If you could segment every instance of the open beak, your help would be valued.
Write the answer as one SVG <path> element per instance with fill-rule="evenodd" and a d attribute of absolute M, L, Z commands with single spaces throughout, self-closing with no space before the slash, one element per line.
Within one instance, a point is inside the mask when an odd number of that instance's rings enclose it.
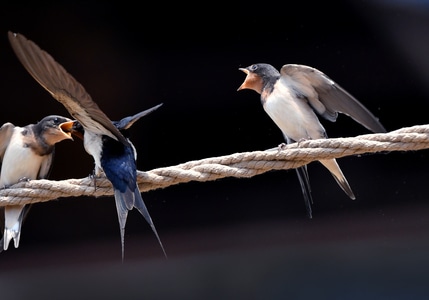
<path fill-rule="evenodd" d="M 81 124 L 76 120 L 71 122 L 72 124 L 70 131 L 71 129 L 71 134 L 81 139 L 82 140 L 84 140 L 84 130 Z"/>
<path fill-rule="evenodd" d="M 245 72 L 243 73 L 249 74 L 249 70 L 245 68 L 239 68 L 239 70 Z"/>
<path fill-rule="evenodd" d="M 250 72 L 249 71 L 248 69 L 244 68 L 239 68 L 239 70 L 244 72 L 247 75 L 246 78 L 242 84 L 237 90 L 238 91 L 239 91 L 243 89 L 248 88 L 247 85 L 247 83 L 246 82 L 249 77 Z"/>
<path fill-rule="evenodd" d="M 69 121 L 60 124 L 59 127 L 64 135 L 66 135 L 68 139 L 74 140 L 73 139 L 72 134 L 72 130 L 74 123 L 74 121 Z"/>

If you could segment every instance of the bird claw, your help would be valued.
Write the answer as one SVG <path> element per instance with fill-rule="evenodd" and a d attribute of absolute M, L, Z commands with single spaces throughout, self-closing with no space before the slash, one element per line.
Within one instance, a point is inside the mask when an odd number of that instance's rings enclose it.
<path fill-rule="evenodd" d="M 18 182 L 29 182 L 31 179 L 27 177 L 23 177 L 19 179 Z"/>
<path fill-rule="evenodd" d="M 19 179 L 17 183 L 24 182 L 29 182 L 31 179 L 27 177 L 23 177 Z M 11 186 L 15 184 L 10 184 L 8 185 L 4 185 L 0 188 L 5 189 L 7 189 L 11 187 Z"/>
<path fill-rule="evenodd" d="M 95 191 L 97 189 L 96 184 L 96 182 L 97 178 L 101 178 L 103 173 L 103 171 L 96 168 L 96 169 L 93 170 L 92 174 L 89 175 L 89 178 L 92 179 L 93 179 L 94 187 Z"/>
<path fill-rule="evenodd" d="M 286 143 L 282 143 L 277 146 L 281 149 L 283 149 L 288 145 Z"/>
<path fill-rule="evenodd" d="M 297 141 L 297 145 L 300 146 L 300 142 L 301 143 L 310 139 L 311 138 L 306 139 L 308 138 L 302 138 Z"/>
<path fill-rule="evenodd" d="M 100 176 L 96 175 L 95 171 L 93 171 L 93 173 L 89 175 L 89 178 L 93 180 L 94 187 L 94 191 L 98 190 L 97 189 L 96 184 L 96 179 Z"/>
<path fill-rule="evenodd" d="M 284 150 L 284 148 L 288 145 L 286 143 L 282 143 L 278 145 L 278 149 L 279 151 Z"/>

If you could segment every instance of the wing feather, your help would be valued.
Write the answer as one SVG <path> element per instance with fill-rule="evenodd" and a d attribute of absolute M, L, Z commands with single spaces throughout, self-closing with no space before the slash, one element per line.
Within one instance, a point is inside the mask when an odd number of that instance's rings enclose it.
<path fill-rule="evenodd" d="M 386 130 L 376 117 L 361 103 L 349 93 L 320 71 L 314 68 L 302 65 L 288 64 L 281 67 L 281 75 L 288 79 L 297 90 L 303 91 L 308 100 L 310 105 L 323 117 L 331 121 L 335 121 L 337 117 L 337 111 L 347 115 L 371 131 L 376 132 L 386 132 Z"/>
<path fill-rule="evenodd" d="M 18 58 L 30 75 L 58 101 L 63 104 L 70 114 L 81 123 L 85 130 L 100 134 L 107 135 L 127 145 L 127 141 L 111 121 L 91 98 L 82 85 L 45 51 L 41 49 L 34 43 L 21 34 L 8 32 L 9 40 L 14 51 Z"/>
<path fill-rule="evenodd" d="M 2 160 L 7 147 L 8 147 L 11 138 L 14 131 L 15 127 L 13 124 L 8 122 L 8 123 L 3 124 L 0 128 L 0 156 L 1 160 Z"/>

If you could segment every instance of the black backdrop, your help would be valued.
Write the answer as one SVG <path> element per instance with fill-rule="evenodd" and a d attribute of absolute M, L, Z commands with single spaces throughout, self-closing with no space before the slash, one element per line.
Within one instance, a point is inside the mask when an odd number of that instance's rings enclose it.
<path fill-rule="evenodd" d="M 423 1 L 406 4 L 396 0 L 391 6 L 385 1 L 351 1 L 302 1 L 291 6 L 287 3 L 145 3 L 116 2 L 105 4 L 84 1 L 2 5 L 0 12 L 0 86 L 2 93 L 0 123 L 11 122 L 18 126 L 34 123 L 50 113 L 69 116 L 67 111 L 31 78 L 17 60 L 8 43 L 6 31 L 20 32 L 46 50 L 76 78 L 111 119 L 118 119 L 164 102 L 159 110 L 135 124 L 132 130 L 132 140 L 138 151 L 138 169 L 143 170 L 171 166 L 192 160 L 275 147 L 283 141 L 280 131 L 262 110 L 257 93 L 250 91 L 236 91 L 246 76 L 237 69 L 261 61 L 279 68 L 286 63 L 306 64 L 320 69 L 350 92 L 378 116 L 388 131 L 428 123 L 428 5 Z M 121 263 L 119 231 L 113 198 L 68 198 L 34 205 L 24 225 L 19 249 L 11 247 L 0 255 L 0 284 L 3 295 L 16 300 L 31 295 L 35 298 L 55 295 L 71 299 L 83 293 L 115 299 L 121 295 L 159 298 L 216 299 L 225 298 L 272 299 L 343 296 L 350 299 L 394 297 L 424 293 L 429 231 L 427 183 L 428 154 L 426 150 L 345 157 L 338 161 L 357 197 L 353 202 L 342 192 L 328 172 L 317 163 L 310 164 L 309 170 L 315 203 L 313 220 L 308 220 L 295 171 L 274 171 L 248 179 L 227 178 L 210 182 L 193 182 L 142 193 L 169 256 L 165 259 L 149 227 L 136 210 L 129 214 L 125 242 L 125 262 Z M 51 179 L 81 178 L 91 174 L 93 162 L 79 140 L 59 143 Z M 342 114 L 336 123 L 323 122 L 330 137 L 352 136 L 369 132 Z"/>

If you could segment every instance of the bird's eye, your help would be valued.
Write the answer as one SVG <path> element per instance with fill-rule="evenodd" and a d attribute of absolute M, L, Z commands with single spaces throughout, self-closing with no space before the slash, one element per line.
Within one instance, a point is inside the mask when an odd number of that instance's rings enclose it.
<path fill-rule="evenodd" d="M 257 65 L 252 65 L 250 68 L 251 71 L 255 71 L 257 69 Z"/>

